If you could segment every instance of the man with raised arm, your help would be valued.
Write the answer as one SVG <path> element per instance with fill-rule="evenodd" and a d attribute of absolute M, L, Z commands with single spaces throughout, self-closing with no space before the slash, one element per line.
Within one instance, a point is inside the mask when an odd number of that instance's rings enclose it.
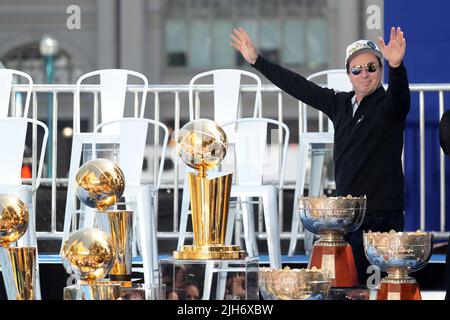
<path fill-rule="evenodd" d="M 248 34 L 243 28 L 233 29 L 231 46 L 240 52 L 245 60 L 279 88 L 301 101 L 325 113 L 334 124 L 334 155 L 336 190 L 338 196 L 367 196 L 367 208 L 365 218 L 359 230 L 346 235 L 346 239 L 352 246 L 360 283 L 366 284 L 368 262 L 365 256 L 362 241 L 362 232 L 367 230 L 386 232 L 391 230 L 404 231 L 404 178 L 401 159 L 406 118 L 410 108 L 410 92 L 406 69 L 403 62 L 407 42 L 400 27 L 391 29 L 390 39 L 387 45 L 380 36 L 378 45 L 368 40 L 359 40 L 347 46 L 345 64 L 348 76 L 354 89 L 349 92 L 337 92 L 332 89 L 321 87 L 307 80 L 302 76 L 267 60 L 259 54 Z M 383 70 L 383 58 L 387 60 L 388 68 L 388 87 L 386 91 L 381 83 Z"/>

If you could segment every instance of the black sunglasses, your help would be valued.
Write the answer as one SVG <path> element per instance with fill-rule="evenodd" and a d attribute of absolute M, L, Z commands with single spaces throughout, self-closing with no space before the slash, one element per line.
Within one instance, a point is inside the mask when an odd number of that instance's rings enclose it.
<path fill-rule="evenodd" d="M 359 75 L 362 71 L 363 66 L 364 68 L 367 72 L 372 73 L 376 72 L 378 69 L 378 65 L 375 63 L 370 63 L 363 65 L 353 66 L 350 70 L 353 75 Z"/>

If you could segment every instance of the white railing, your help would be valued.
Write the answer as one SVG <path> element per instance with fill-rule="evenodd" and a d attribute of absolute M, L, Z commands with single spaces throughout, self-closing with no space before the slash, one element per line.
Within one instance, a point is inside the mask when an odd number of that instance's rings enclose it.
<path fill-rule="evenodd" d="M 69 109 L 73 117 L 73 95 L 75 91 L 75 85 L 43 85 L 35 84 L 32 91 L 32 118 L 36 119 L 43 113 L 38 105 L 37 95 L 52 96 L 51 105 L 53 112 L 52 120 L 53 132 L 50 142 L 52 146 L 52 177 L 42 179 L 42 184 L 51 185 L 51 224 L 48 231 L 38 231 L 38 238 L 43 239 L 61 239 L 63 233 L 57 230 L 57 213 L 56 200 L 57 188 L 67 186 L 67 178 L 57 176 L 58 155 L 57 144 L 57 129 L 61 108 Z M 420 229 L 425 230 L 426 217 L 425 212 L 425 171 L 426 167 L 425 154 L 425 93 L 430 92 L 439 93 L 439 120 L 444 110 L 444 92 L 450 92 L 450 84 L 410 84 L 411 92 L 419 92 L 419 114 L 420 176 Z M 188 103 L 181 104 L 182 98 L 187 100 L 188 90 L 188 85 L 150 85 L 147 92 L 154 97 L 153 108 L 153 119 L 160 121 L 161 107 L 161 97 L 173 99 L 172 103 L 174 123 L 174 136 L 176 137 L 180 129 L 181 113 L 188 115 Z M 295 102 L 298 106 L 296 113 L 291 112 L 288 118 L 284 111 L 284 101 L 287 95 L 278 88 L 272 85 L 264 85 L 262 89 L 263 97 L 263 114 L 266 118 L 265 112 L 272 114 L 272 117 L 280 121 L 297 118 L 297 128 L 291 127 L 291 131 L 297 129 L 300 134 L 303 130 L 303 112 L 304 104 L 300 102 Z M 158 239 L 176 239 L 178 235 L 178 212 L 179 188 L 182 184 L 182 175 L 179 168 L 178 157 L 174 157 L 175 164 L 172 178 L 163 180 L 162 189 L 172 189 L 174 193 L 173 212 L 173 227 L 171 232 L 158 232 Z M 437 238 L 448 237 L 449 233 L 445 231 L 445 211 L 446 207 L 445 196 L 445 167 L 444 154 L 440 150 L 440 230 L 432 230 Z M 98 94 L 101 88 L 97 85 L 82 85 L 81 94 L 92 94 L 94 97 L 92 125 L 98 124 Z M 139 109 L 138 93 L 142 91 L 142 86 L 129 85 L 126 91 L 134 95 L 134 113 Z M 34 131 L 32 142 L 32 171 L 35 172 L 37 160 L 37 137 Z M 15 93 L 26 91 L 26 85 L 13 85 L 11 104 L 16 113 Z M 212 92 L 212 85 L 198 85 L 195 92 L 196 100 L 200 105 L 199 93 Z M 279 197 L 280 201 L 279 209 L 280 227 L 283 223 L 283 191 L 280 191 Z M 255 85 L 242 85 L 242 95 L 255 91 Z M 265 240 L 266 236 L 261 223 L 258 223 L 258 238 Z M 68 95 L 71 103 L 59 105 L 59 100 L 62 95 Z M 295 181 L 286 181 L 284 189 L 295 189 Z M 281 239 L 289 239 L 291 233 L 281 230 Z M 273 108 L 273 104 L 265 103 L 268 99 L 276 100 L 276 112 Z M 307 121 L 323 121 L 323 117 L 316 117 L 312 112 L 312 119 Z M 156 162 L 154 162 L 153 173 L 157 172 Z M 158 143 L 156 134 L 154 144 Z M 37 196 L 34 195 L 33 202 L 34 204 Z M 304 234 L 300 233 L 299 237 L 303 238 Z M 156 156 L 159 150 L 154 150 Z M 322 123 L 318 127 L 323 128 Z M 295 176 L 292 172 L 289 176 Z M 267 112 L 271 108 L 271 112 Z"/>

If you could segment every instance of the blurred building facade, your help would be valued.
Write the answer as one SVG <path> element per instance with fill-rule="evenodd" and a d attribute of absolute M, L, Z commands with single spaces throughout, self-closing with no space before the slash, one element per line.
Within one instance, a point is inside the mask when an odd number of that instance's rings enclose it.
<path fill-rule="evenodd" d="M 21 70 L 30 74 L 36 83 L 45 83 L 43 60 L 39 48 L 39 40 L 48 33 L 58 41 L 60 50 L 55 60 L 55 70 L 54 83 L 75 83 L 80 75 L 97 69 L 122 68 L 138 71 L 148 76 L 150 84 L 187 84 L 192 76 L 200 72 L 217 68 L 237 68 L 251 70 L 229 44 L 229 37 L 234 27 L 241 26 L 247 29 L 264 56 L 304 75 L 331 68 L 343 68 L 345 49 L 350 42 L 362 38 L 374 39 L 383 33 L 383 20 L 380 28 L 368 29 L 367 23 L 371 13 L 368 8 L 375 6 L 381 10 L 379 19 L 383 19 L 384 0 L 131 0 L 1 0 L 0 5 L 0 59 L 6 67 Z M 72 117 L 72 106 L 69 98 L 63 101 L 58 116 L 69 121 Z M 161 120 L 173 118 L 171 109 L 162 107 Z M 284 110 L 286 119 L 296 116 L 296 112 L 287 106 Z M 293 99 L 284 103 L 295 107 L 298 103 Z M 73 28 L 74 19 L 79 19 L 79 28 Z M 162 97 L 161 104 L 174 103 Z"/>

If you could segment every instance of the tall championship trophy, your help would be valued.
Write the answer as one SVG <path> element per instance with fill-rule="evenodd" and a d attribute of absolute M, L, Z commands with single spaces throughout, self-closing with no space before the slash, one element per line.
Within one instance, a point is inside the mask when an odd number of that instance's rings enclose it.
<path fill-rule="evenodd" d="M 206 171 L 214 168 L 220 164 L 226 154 L 227 148 L 227 138 L 225 133 L 214 121 L 206 119 L 199 119 L 187 123 L 180 131 L 178 139 L 178 152 L 183 161 L 190 167 L 198 170 L 198 174 L 188 173 L 194 240 L 193 245 L 182 246 L 180 251 L 174 251 L 174 259 L 190 260 L 227 259 L 241 259 L 245 258 L 245 252 L 236 245 L 225 245 L 225 238 L 228 214 L 229 201 L 232 179 L 232 173 L 226 174 L 213 178 L 208 177 Z"/>
<path fill-rule="evenodd" d="M 115 250 L 116 258 L 114 265 L 110 273 L 110 280 L 122 282 L 124 286 L 131 286 L 132 266 L 132 259 L 133 211 L 125 210 L 110 209 L 110 207 L 116 204 L 120 199 L 124 191 L 125 185 L 125 181 L 123 173 L 119 167 L 113 162 L 109 160 L 100 158 L 88 161 L 78 170 L 76 177 L 76 193 L 81 202 L 89 207 L 97 209 L 96 216 L 99 229 L 107 233 L 113 242 Z"/>
<path fill-rule="evenodd" d="M 366 207 L 366 197 L 327 197 L 323 196 L 319 197 L 306 197 L 300 196 L 298 209 L 299 208 L 301 221 L 306 229 L 315 234 L 320 235 L 320 239 L 314 245 L 309 262 L 308 268 L 316 267 L 322 270 L 332 281 L 332 287 L 352 287 L 358 285 L 358 278 L 354 259 L 351 246 L 343 239 L 343 235 L 348 232 L 353 232 L 359 228 L 364 218 Z"/>
<path fill-rule="evenodd" d="M 421 296 L 418 282 L 408 274 L 424 267 L 428 262 L 431 256 L 433 235 L 431 233 L 418 231 L 414 232 L 396 232 L 392 230 L 388 233 L 374 232 L 369 231 L 363 234 L 363 238 L 366 256 L 371 264 L 376 265 L 383 271 L 388 273 L 387 277 L 381 279 L 381 284 L 377 294 L 377 300 L 421 300 Z"/>
<path fill-rule="evenodd" d="M 17 196 L 0 194 L 0 263 L 7 296 L 9 300 L 35 300 L 36 276 L 36 247 L 10 247 L 10 244 L 21 238 L 27 230 L 29 218 L 28 208 Z"/>

